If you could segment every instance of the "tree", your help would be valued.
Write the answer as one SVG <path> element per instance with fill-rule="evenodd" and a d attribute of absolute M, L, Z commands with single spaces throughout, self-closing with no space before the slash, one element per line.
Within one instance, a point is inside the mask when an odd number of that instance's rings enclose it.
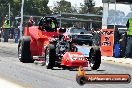
<path fill-rule="evenodd" d="M 84 5 L 81 5 L 81 11 L 80 9 L 79 13 L 88 13 L 95 14 L 102 15 L 103 9 L 103 7 L 95 7 L 95 2 L 92 0 L 85 0 L 85 1 Z"/>
<path fill-rule="evenodd" d="M 24 14 L 29 15 L 38 15 L 43 16 L 47 14 L 50 14 L 51 12 L 48 6 L 47 5 L 49 1 L 50 0 L 27 0 L 26 2 L 25 0 L 24 9 Z"/>
<path fill-rule="evenodd" d="M 35 16 L 45 16 L 49 14 L 51 14 L 51 10 L 50 9 L 47 5 L 49 1 L 50 0 L 26 0 L 24 4 L 24 15 L 27 15 L 32 16 L 30 15 Z M 28 18 L 25 18 L 24 20 L 24 24 L 27 24 Z M 34 18 L 34 19 L 36 22 L 37 24 L 37 21 L 41 18 Z"/>
<path fill-rule="evenodd" d="M 95 1 L 94 3 L 93 0 L 85 0 L 85 3 L 84 3 L 87 8 L 86 12 L 87 11 L 88 12 L 92 12 L 95 5 Z"/>
<path fill-rule="evenodd" d="M 57 14 L 61 12 L 64 13 L 62 12 L 67 13 L 72 13 L 77 12 L 76 8 L 72 6 L 71 7 L 71 2 L 66 1 L 64 0 L 60 0 L 62 1 L 57 1 L 55 5 L 54 6 L 56 7 L 53 7 L 52 12 L 54 14 L 56 14 L 57 12 Z M 67 27 L 72 26 L 73 22 L 72 24 L 70 20 L 70 22 L 66 21 L 68 22 L 65 21 L 62 21 L 62 27 Z"/>
<path fill-rule="evenodd" d="M 80 13 L 88 13 L 92 12 L 95 5 L 95 1 L 94 3 L 93 0 L 85 0 L 84 3 L 84 5 L 81 5 L 81 8 Z"/>
<path fill-rule="evenodd" d="M 59 13 L 61 12 L 59 11 L 64 12 L 70 13 L 77 12 L 75 8 L 72 7 L 70 2 L 63 0 L 60 1 L 59 3 L 58 0 L 54 8 L 53 9 L 53 13 Z"/>
<path fill-rule="evenodd" d="M 32 15 L 39 16 L 37 15 L 41 16 L 44 16 L 51 13 L 51 11 L 47 5 L 49 1 L 50 0 L 25 0 L 24 7 L 24 15 Z M 0 18 L 0 22 L 1 20 L 0 26 L 2 26 L 2 22 L 4 19 L 5 15 L 6 15 L 10 14 L 8 13 L 9 11 L 9 9 L 8 6 L 9 8 L 8 4 L 10 3 L 11 11 L 11 18 L 15 18 L 16 16 L 20 16 L 21 6 L 21 4 L 22 0 L 0 0 L 0 15 L 1 13 Z"/>

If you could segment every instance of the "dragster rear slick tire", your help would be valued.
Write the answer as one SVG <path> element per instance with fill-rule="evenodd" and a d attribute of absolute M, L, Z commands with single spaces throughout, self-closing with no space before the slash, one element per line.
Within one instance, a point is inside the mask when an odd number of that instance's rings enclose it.
<path fill-rule="evenodd" d="M 46 50 L 45 59 L 46 63 L 46 67 L 47 69 L 51 69 L 55 66 L 56 52 L 55 46 L 53 44 L 49 44 Z"/>
<path fill-rule="evenodd" d="M 19 40 L 18 47 L 18 57 L 21 62 L 26 63 L 33 63 L 33 61 L 31 57 L 30 46 L 30 36 L 24 36 Z"/>
<path fill-rule="evenodd" d="M 90 49 L 89 56 L 89 60 L 90 66 L 92 70 L 96 70 L 100 67 L 101 61 L 101 52 L 99 47 L 94 47 Z"/>

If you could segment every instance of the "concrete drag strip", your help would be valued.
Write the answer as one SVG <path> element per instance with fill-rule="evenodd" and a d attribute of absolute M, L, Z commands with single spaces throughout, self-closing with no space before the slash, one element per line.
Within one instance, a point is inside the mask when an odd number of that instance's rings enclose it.
<path fill-rule="evenodd" d="M 32 88 L 32 86 L 17 79 L 18 78 L 15 79 L 12 77 L 8 75 L 4 74 L 1 74 L 0 72 L 0 88 Z M 3 72 L 3 71 L 2 70 L 2 72 Z"/>
<path fill-rule="evenodd" d="M 25 88 L 27 87 L 23 87 L 17 84 L 11 82 L 2 78 L 0 78 L 0 88 Z"/>
<path fill-rule="evenodd" d="M 4 42 L 0 42 L 0 47 L 4 47 L 13 48 L 17 48 L 18 44 L 19 43 L 14 43 Z"/>

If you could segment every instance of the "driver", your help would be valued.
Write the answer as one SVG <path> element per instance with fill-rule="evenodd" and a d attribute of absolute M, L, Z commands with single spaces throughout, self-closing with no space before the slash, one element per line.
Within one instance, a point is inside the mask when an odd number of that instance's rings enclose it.
<path fill-rule="evenodd" d="M 55 22 L 52 18 L 51 26 L 52 30 L 54 30 L 55 32 L 56 27 Z"/>
<path fill-rule="evenodd" d="M 39 22 L 39 29 L 43 31 L 50 32 L 54 32 L 54 28 L 53 30 L 52 27 L 51 19 L 47 19 L 44 17 L 42 17 Z"/>
<path fill-rule="evenodd" d="M 30 27 L 34 25 L 36 23 L 33 21 L 33 17 L 31 15 L 28 22 L 28 27 Z"/>

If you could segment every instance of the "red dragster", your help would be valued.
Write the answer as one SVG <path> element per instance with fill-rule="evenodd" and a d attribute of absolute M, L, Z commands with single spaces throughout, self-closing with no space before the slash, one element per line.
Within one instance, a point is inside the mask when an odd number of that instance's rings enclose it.
<path fill-rule="evenodd" d="M 99 48 L 98 47 L 94 47 L 82 46 L 76 45 L 71 42 L 69 38 L 64 37 L 63 34 L 65 33 L 66 29 L 60 28 L 58 28 L 57 22 L 55 18 L 53 17 L 45 17 L 40 20 L 39 26 L 34 26 L 25 28 L 24 32 L 24 36 L 21 38 L 20 39 L 18 45 L 18 57 L 21 62 L 26 63 L 36 61 L 34 60 L 41 61 L 45 61 L 45 66 L 46 64 L 47 69 L 51 69 L 54 67 L 80 67 L 78 66 L 88 67 L 88 61 L 92 69 L 98 69 L 101 63 L 101 53 Z M 52 28 L 52 27 L 51 23 L 54 22 L 55 28 Z"/>

